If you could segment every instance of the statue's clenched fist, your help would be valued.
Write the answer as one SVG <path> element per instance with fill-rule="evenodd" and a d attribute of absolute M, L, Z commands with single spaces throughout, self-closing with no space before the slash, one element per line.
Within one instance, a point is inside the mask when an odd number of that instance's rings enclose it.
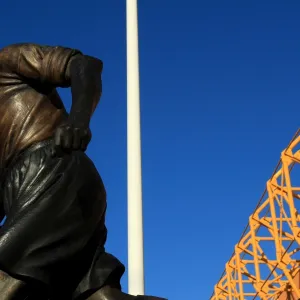
<path fill-rule="evenodd" d="M 86 151 L 88 145 L 91 140 L 91 132 L 89 128 L 83 127 L 85 128 L 76 127 L 73 125 L 67 124 L 58 127 L 55 132 L 53 140 L 52 155 L 55 156 L 55 155 L 59 156 L 65 153 L 69 153 L 75 151 L 81 150 L 82 151 Z"/>

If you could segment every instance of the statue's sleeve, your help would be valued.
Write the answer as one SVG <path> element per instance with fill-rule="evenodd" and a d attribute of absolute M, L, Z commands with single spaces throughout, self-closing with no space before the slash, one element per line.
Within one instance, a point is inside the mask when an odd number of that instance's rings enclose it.
<path fill-rule="evenodd" d="M 0 54 L 0 64 L 2 63 L 13 72 L 25 79 L 36 81 L 41 84 L 49 84 L 58 87 L 66 87 L 70 86 L 70 77 L 67 68 L 70 59 L 76 55 L 81 54 L 79 50 L 58 46 L 43 46 L 35 44 L 14 44 L 16 45 L 9 46 L 3 49 Z"/>

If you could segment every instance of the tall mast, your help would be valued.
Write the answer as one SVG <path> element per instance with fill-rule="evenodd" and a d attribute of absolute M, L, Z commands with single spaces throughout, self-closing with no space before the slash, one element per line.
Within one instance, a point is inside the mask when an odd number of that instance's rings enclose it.
<path fill-rule="evenodd" d="M 138 36 L 138 15 L 137 0 L 126 0 L 127 46 L 127 156 L 128 188 L 128 289 L 130 294 L 135 295 L 144 295 L 144 262 L 143 239 L 142 185 L 141 158 L 140 102 L 139 65 Z"/>

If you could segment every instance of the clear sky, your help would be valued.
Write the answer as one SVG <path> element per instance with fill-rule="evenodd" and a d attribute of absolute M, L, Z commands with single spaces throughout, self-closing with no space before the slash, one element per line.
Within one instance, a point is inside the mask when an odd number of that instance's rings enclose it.
<path fill-rule="evenodd" d="M 167 297 L 171 300 L 209 299 L 216 283 L 265 187 L 265 183 L 276 165 L 281 153 L 299 127 L 300 91 L 300 18 L 300 1 L 260 1 L 140 0 L 139 12 L 143 173 L 145 242 L 145 268 L 146 292 Z M 28 42 L 75 47 L 87 54 L 96 56 L 104 60 L 103 97 L 92 121 L 93 139 L 88 151 L 104 180 L 108 195 L 107 225 L 109 230 L 107 249 L 127 264 L 126 105 L 126 71 L 125 0 L 45 1 L 1 0 L 0 47 L 17 42 Z M 69 108 L 71 99 L 69 90 L 60 90 Z M 127 291 L 127 272 L 122 282 Z"/>

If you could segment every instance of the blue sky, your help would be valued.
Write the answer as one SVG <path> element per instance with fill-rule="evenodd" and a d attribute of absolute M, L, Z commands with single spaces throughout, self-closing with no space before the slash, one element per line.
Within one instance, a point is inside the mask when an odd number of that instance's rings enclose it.
<path fill-rule="evenodd" d="M 300 1 L 241 1 L 153 0 L 139 2 L 142 134 L 146 293 L 167 296 L 170 300 L 195 299 L 209 299 L 217 281 L 265 187 L 265 182 L 272 173 L 282 151 L 298 128 L 300 103 L 300 61 L 299 20 Z M 1 4 L 0 33 L 0 47 L 17 42 L 31 42 L 54 45 L 61 45 L 78 48 L 87 54 L 96 56 L 104 60 L 103 97 L 92 121 L 93 139 L 88 150 L 104 180 L 108 195 L 107 225 L 109 230 L 107 250 L 127 263 L 126 167 L 126 73 L 125 0 L 47 1 L 3 0 Z M 69 108 L 71 100 L 69 90 L 60 90 L 61 94 Z M 127 291 L 127 272 L 122 282 Z"/>

